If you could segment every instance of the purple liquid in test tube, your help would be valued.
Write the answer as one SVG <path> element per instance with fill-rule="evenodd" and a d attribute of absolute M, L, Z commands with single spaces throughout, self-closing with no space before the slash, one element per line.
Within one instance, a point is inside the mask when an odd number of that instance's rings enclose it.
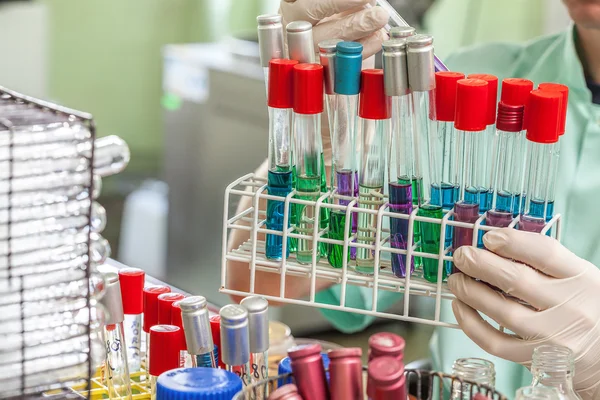
<path fill-rule="evenodd" d="M 336 172 L 337 181 L 338 185 L 337 190 L 339 195 L 357 198 L 358 196 L 358 175 L 357 171 L 351 172 L 353 171 L 344 170 Z M 355 234 L 357 230 L 357 217 L 356 213 L 352 213 L 352 234 Z M 351 259 L 356 259 L 356 247 L 351 247 L 350 251 Z M 347 205 L 351 202 L 348 200 L 340 199 L 339 203 L 342 205 Z"/>
<path fill-rule="evenodd" d="M 454 205 L 455 221 L 470 223 L 475 223 L 479 217 L 479 204 L 474 204 L 459 202 Z M 472 228 L 455 227 L 454 237 L 453 238 L 454 248 L 458 248 L 462 246 L 471 246 L 473 243 L 473 234 L 474 232 Z M 453 273 L 459 272 L 453 264 Z"/>
<path fill-rule="evenodd" d="M 389 208 L 391 212 L 409 215 L 413 212 L 413 208 L 412 187 L 411 183 L 404 184 L 389 182 Z M 409 219 L 390 218 L 390 243 L 393 249 L 402 249 L 406 250 L 408 246 Z M 392 253 L 392 269 L 395 275 L 401 277 L 406 276 L 406 255 Z M 410 272 L 414 271 L 414 257 L 411 261 Z"/>

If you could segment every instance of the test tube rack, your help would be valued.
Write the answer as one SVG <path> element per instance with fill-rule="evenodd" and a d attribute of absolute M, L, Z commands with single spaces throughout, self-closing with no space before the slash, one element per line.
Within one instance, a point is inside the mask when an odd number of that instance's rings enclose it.
<path fill-rule="evenodd" d="M 271 301 L 369 315 L 376 317 L 445 327 L 458 328 L 458 324 L 440 319 L 442 301 L 451 300 L 453 296 L 442 277 L 445 261 L 453 261 L 449 248 L 444 247 L 447 226 L 473 229 L 474 246 L 480 231 L 499 229 L 485 225 L 485 213 L 474 223 L 452 221 L 453 211 L 447 211 L 441 220 L 417 216 L 418 207 L 409 215 L 390 212 L 387 202 L 378 210 L 369 210 L 356 207 L 357 199 L 352 200 L 347 206 L 332 205 L 330 200 L 337 194 L 330 191 L 322 193 L 316 202 L 295 199 L 293 190 L 285 199 L 267 194 L 267 180 L 250 172 L 228 185 L 225 192 L 222 241 L 221 292 L 241 296 L 259 294 Z M 368 213 L 376 216 L 378 222 L 374 245 L 356 244 L 354 235 L 342 241 L 326 238 L 327 229 L 314 229 L 312 236 L 295 233 L 293 226 L 282 232 L 266 229 L 265 200 L 284 201 L 284 226 L 287 226 L 292 203 L 315 207 L 315 220 L 319 220 L 320 211 L 325 208 L 342 210 L 346 213 L 348 222 L 352 213 Z M 361 274 L 354 270 L 351 262 L 344 261 L 342 268 L 332 268 L 325 257 L 317 261 L 315 249 L 312 264 L 306 265 L 298 263 L 293 253 L 279 261 L 265 258 L 265 240 L 259 240 L 259 235 L 268 234 L 283 236 L 284 244 L 288 237 L 312 240 L 315 244 L 322 243 L 342 245 L 349 251 L 352 246 L 367 248 L 373 251 L 375 268 L 372 275 Z M 400 218 L 409 220 L 408 244 L 413 242 L 415 224 L 419 222 L 440 224 L 440 248 L 437 254 L 418 252 L 418 242 L 404 250 L 391 248 L 389 244 L 389 230 L 382 228 L 384 218 Z M 414 256 L 438 260 L 438 283 L 432 283 L 424 279 L 419 269 L 403 278 L 398 278 L 392 272 L 386 254 L 405 254 L 408 266 Z M 249 287 L 245 290 L 228 286 L 228 262 L 248 263 L 249 273 Z M 348 286 L 359 286 L 372 289 L 372 308 L 366 310 L 347 305 L 346 295 Z M 316 301 L 317 281 L 326 281 L 340 285 L 340 304 L 327 304 Z M 378 297 L 383 290 L 403 294 L 403 312 L 399 314 L 377 309 Z M 311 283 L 308 298 L 298 299 L 289 297 L 286 292 L 286 278 L 292 276 L 306 278 Z M 280 275 L 279 293 L 264 294 L 255 290 L 258 271 Z M 431 316 L 411 316 L 410 303 L 412 296 L 423 296 L 435 299 L 435 310 Z M 560 241 L 561 215 L 556 213 L 540 234 L 550 234 Z M 236 248 L 232 248 L 229 233 L 235 230 L 249 231 L 250 239 Z M 253 203 L 250 207 L 230 215 L 229 209 L 245 197 L 250 197 Z M 516 216 L 508 227 L 514 228 L 520 220 Z"/>

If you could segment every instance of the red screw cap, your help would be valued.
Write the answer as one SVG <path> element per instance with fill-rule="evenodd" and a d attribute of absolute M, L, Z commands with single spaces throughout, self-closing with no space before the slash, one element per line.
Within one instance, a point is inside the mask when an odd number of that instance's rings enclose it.
<path fill-rule="evenodd" d="M 294 112 L 301 114 L 318 114 L 323 112 L 323 66 L 316 64 L 308 64 L 298 64 L 293 67 L 294 71 L 293 76 L 293 106 Z"/>
<path fill-rule="evenodd" d="M 510 106 L 526 106 L 530 93 L 533 89 L 534 83 L 528 79 L 516 78 L 507 78 L 502 81 L 501 102 Z"/>
<path fill-rule="evenodd" d="M 498 79 L 496 76 L 489 74 L 471 74 L 467 77 L 470 79 L 479 79 L 488 82 L 487 110 L 486 113 L 486 125 L 491 125 L 495 124 L 496 120 L 497 93 L 498 91 Z"/>
<path fill-rule="evenodd" d="M 150 328 L 158 323 L 158 296 L 164 293 L 168 293 L 172 290 L 168 286 L 164 286 L 154 285 L 155 286 L 150 286 L 143 289 L 144 316 L 143 317 L 143 329 L 146 333 L 150 333 Z"/>
<path fill-rule="evenodd" d="M 401 336 L 388 332 L 379 332 L 369 337 L 368 344 L 369 349 L 368 360 L 370 361 L 375 358 L 386 356 L 392 357 L 399 361 L 403 360 L 405 341 Z"/>
<path fill-rule="evenodd" d="M 222 364 L 221 349 L 220 323 L 221 320 L 220 315 L 214 315 L 210 317 L 210 321 L 211 331 L 213 339 L 213 343 L 217 346 L 218 350 L 218 354 L 219 364 L 220 368 L 225 368 L 224 362 Z"/>
<path fill-rule="evenodd" d="M 269 63 L 269 76 L 268 105 L 269 107 L 286 109 L 293 107 L 293 67 L 299 63 L 295 60 L 279 59 L 272 59 Z"/>
<path fill-rule="evenodd" d="M 158 324 L 171 324 L 171 316 L 172 304 L 177 301 L 182 300 L 186 297 L 182 294 L 178 293 L 163 293 L 158 296 Z"/>
<path fill-rule="evenodd" d="M 447 122 L 454 122 L 455 118 L 457 84 L 457 82 L 465 77 L 464 73 L 446 71 L 444 72 L 437 72 L 435 75 L 436 83 L 435 96 L 435 104 L 436 120 Z"/>
<path fill-rule="evenodd" d="M 128 314 L 133 315 L 143 313 L 143 291 L 145 280 L 145 273 L 143 270 L 135 268 L 126 268 L 119 271 L 119 278 L 124 314 Z"/>
<path fill-rule="evenodd" d="M 359 100 L 359 116 L 366 119 L 381 120 L 390 118 L 390 98 L 385 93 L 383 69 L 367 69 L 361 71 L 361 82 Z"/>
<path fill-rule="evenodd" d="M 562 94 L 558 92 L 539 90 L 535 90 L 531 92 L 525 112 L 527 123 L 527 131 L 526 138 L 530 141 L 543 144 L 554 143 L 558 141 L 561 118 Z"/>
<path fill-rule="evenodd" d="M 541 90 L 561 93 L 562 97 L 561 108 L 561 118 L 559 128 L 559 135 L 561 136 L 565 133 L 566 125 L 566 118 L 568 106 L 568 100 L 569 88 L 565 85 L 554 83 L 541 83 L 538 88 Z"/>
<path fill-rule="evenodd" d="M 179 368 L 180 336 L 180 328 L 172 325 L 154 325 L 150 330 L 150 347 L 149 374 L 153 376 L 158 376 L 164 372 L 174 369 Z"/>
<path fill-rule="evenodd" d="M 455 125 L 456 129 L 475 132 L 484 130 L 486 128 L 488 84 L 486 81 L 477 79 L 462 79 L 457 82 L 457 95 L 456 106 Z"/>

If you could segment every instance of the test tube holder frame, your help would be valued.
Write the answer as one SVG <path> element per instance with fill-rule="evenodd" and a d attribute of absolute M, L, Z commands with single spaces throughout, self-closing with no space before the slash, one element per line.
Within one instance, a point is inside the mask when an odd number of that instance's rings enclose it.
<path fill-rule="evenodd" d="M 46 398 L 41 393 L 53 389 L 66 388 L 76 384 L 91 388 L 91 379 L 95 369 L 90 352 L 92 348 L 92 333 L 90 323 L 93 319 L 92 312 L 92 296 L 90 287 L 91 267 L 91 232 L 93 179 L 94 151 L 93 143 L 96 137 L 95 123 L 91 114 L 74 110 L 31 97 L 0 86 L 0 99 L 7 104 L 23 105 L 33 110 L 64 117 L 70 122 L 78 122 L 85 126 L 90 136 L 80 142 L 87 141 L 91 144 L 89 154 L 85 157 L 89 167 L 89 184 L 83 184 L 83 190 L 89 194 L 90 205 L 83 215 L 87 226 L 87 236 L 84 240 L 87 247 L 87 256 L 83 257 L 79 268 L 86 269 L 82 286 L 86 286 L 87 290 L 81 300 L 85 300 L 85 304 L 79 311 L 87 312 L 87 326 L 81 336 L 83 344 L 87 341 L 87 351 L 78 352 L 76 356 L 81 357 L 77 365 L 88 370 L 84 376 L 72 377 L 65 379 L 56 377 L 55 381 L 42 384 L 34 384 L 30 382 L 28 374 L 55 376 L 67 367 L 62 364 L 59 368 L 54 365 L 44 370 L 33 368 L 33 364 L 41 361 L 27 346 L 25 335 L 32 328 L 26 328 L 27 324 L 31 326 L 34 322 L 35 317 L 41 315 L 26 316 L 26 308 L 28 301 L 24 292 L 24 279 L 37 273 L 25 274 L 16 270 L 13 261 L 15 254 L 12 250 L 13 235 L 11 230 L 14 206 L 12 204 L 13 189 L 14 137 L 16 128 L 10 119 L 0 113 L 0 128 L 8 133 L 7 158 L 9 167 L 8 176 L 5 180 L 8 186 L 7 206 L 1 210 L 7 215 L 6 229 L 8 236 L 0 241 L 6 243 L 7 253 L 4 257 L 6 264 L 6 277 L 0 277 L 0 295 L 5 296 L 17 296 L 18 300 L 9 304 L 5 302 L 0 304 L 16 307 L 19 311 L 18 318 L 2 317 L 3 324 L 18 323 L 20 327 L 20 344 L 11 350 L 20 349 L 20 361 L 17 365 L 20 369 L 18 378 L 19 388 L 14 392 L 0 391 L 0 398 L 9 397 L 33 399 L 38 398 Z M 63 347 L 57 355 L 74 355 L 74 350 Z M 65 321 L 62 325 L 53 326 L 52 329 L 68 328 L 74 325 Z M 0 367 L 15 364 L 5 359 L 0 362 Z M 44 315 L 58 312 L 57 310 L 47 309 Z M 39 268 L 44 267 L 45 262 L 31 265 Z M 6 381 L 0 376 L 0 386 Z M 50 249 L 50 247 L 40 247 L 40 249 Z M 37 291 L 45 287 L 36 287 Z M 30 176 L 36 176 L 33 171 Z M 15 378 L 9 378 L 14 382 Z"/>
<path fill-rule="evenodd" d="M 269 301 L 307 306 L 368 315 L 376 317 L 453 328 L 459 328 L 456 323 L 441 320 L 441 302 L 454 298 L 442 276 L 445 262 L 454 260 L 445 244 L 446 226 L 450 226 L 473 229 L 473 245 L 477 244 L 478 232 L 499 229 L 484 225 L 486 214 L 481 215 L 475 223 L 457 222 L 450 218 L 455 214 L 450 209 L 441 220 L 418 216 L 418 207 L 409 215 L 390 212 L 387 202 L 378 210 L 369 210 L 356 207 L 358 199 L 354 199 L 346 206 L 333 205 L 330 200 L 337 195 L 331 191 L 324 193 L 314 202 L 294 198 L 294 190 L 284 200 L 284 226 L 288 226 L 291 203 L 315 207 L 315 220 L 319 219 L 320 211 L 324 208 L 343 210 L 346 214 L 346 221 L 351 221 L 350 214 L 359 212 L 376 215 L 377 225 L 374 245 L 358 244 L 354 242 L 355 235 L 347 235 L 343 241 L 326 238 L 327 229 L 314 229 L 312 236 L 297 234 L 292 226 L 283 232 L 266 229 L 266 212 L 260 208 L 260 201 L 273 200 L 282 201 L 282 197 L 268 195 L 267 190 L 267 180 L 250 172 L 229 184 L 225 190 L 222 241 L 221 286 L 220 291 L 227 294 L 243 296 L 259 294 Z M 344 255 L 352 246 L 371 249 L 374 253 L 374 265 L 379 266 L 371 276 L 356 272 L 345 259 L 342 268 L 333 268 L 324 257 L 317 261 L 318 245 L 313 245 L 313 263 L 308 265 L 298 263 L 293 253 L 279 261 L 265 258 L 265 242 L 258 239 L 258 233 L 284 236 L 282 242 L 286 243 L 288 237 L 311 240 L 315 243 L 344 245 Z M 389 230 L 382 228 L 383 218 L 399 218 L 408 220 L 409 228 L 407 243 L 413 243 L 415 223 L 426 222 L 440 225 L 440 248 L 437 254 L 417 252 L 418 242 L 405 250 L 389 248 Z M 424 279 L 419 269 L 403 278 L 396 277 L 391 271 L 390 262 L 380 256 L 386 252 L 392 254 L 406 254 L 407 266 L 414 256 L 438 260 L 438 272 L 437 283 L 432 283 Z M 228 286 L 228 274 L 227 265 L 229 261 L 247 263 L 250 273 L 248 290 L 242 290 Z M 372 307 L 366 310 L 346 305 L 347 286 L 358 286 L 372 289 Z M 324 304 L 316 301 L 316 280 L 325 280 L 340 286 L 340 304 Z M 377 309 L 380 290 L 404 294 L 403 313 L 397 314 Z M 286 278 L 292 276 L 310 278 L 310 291 L 307 299 L 297 299 L 286 296 Z M 258 271 L 280 275 L 279 294 L 266 294 L 255 291 L 256 275 Z M 435 309 L 432 317 L 410 316 L 410 301 L 412 295 L 435 298 Z M 541 234 L 551 233 L 559 242 L 561 235 L 561 214 L 556 214 L 545 225 Z M 230 247 L 229 233 L 234 230 L 249 231 L 250 239 L 236 248 Z M 253 205 L 230 216 L 228 207 L 238 198 L 251 197 Z M 514 229 L 520 217 L 515 217 L 509 226 Z"/>

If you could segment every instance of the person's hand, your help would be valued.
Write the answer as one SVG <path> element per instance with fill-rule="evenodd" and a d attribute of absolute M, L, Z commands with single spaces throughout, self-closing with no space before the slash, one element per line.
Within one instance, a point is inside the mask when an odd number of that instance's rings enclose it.
<path fill-rule="evenodd" d="M 462 247 L 454 253 L 454 264 L 463 272 L 449 276 L 448 286 L 458 299 L 453 300 L 452 307 L 458 323 L 468 337 L 490 354 L 530 367 L 533 349 L 544 344 L 564 345 L 573 351 L 575 362 L 575 388 L 584 400 L 600 398 L 600 271 L 592 264 L 576 256 L 555 240 L 547 236 L 507 228 L 488 232 L 482 238 L 488 251 L 471 247 Z M 477 311 L 481 312 L 513 332 L 519 337 L 500 332 L 482 318 Z M 532 308 L 520 303 L 474 279 L 479 279 L 500 289 L 509 295 L 527 302 Z"/>
<path fill-rule="evenodd" d="M 313 31 L 314 43 L 318 53 L 317 43 L 327 39 L 339 39 L 347 41 L 359 41 L 363 46 L 363 58 L 367 58 L 378 52 L 381 48 L 382 42 L 389 37 L 382 29 L 388 21 L 389 17 L 388 13 L 380 7 L 367 8 L 367 4 L 374 5 L 376 1 L 370 0 L 281 0 L 280 7 L 280 14 L 282 14 L 284 30 L 287 23 L 300 20 L 309 22 L 314 26 Z"/>

